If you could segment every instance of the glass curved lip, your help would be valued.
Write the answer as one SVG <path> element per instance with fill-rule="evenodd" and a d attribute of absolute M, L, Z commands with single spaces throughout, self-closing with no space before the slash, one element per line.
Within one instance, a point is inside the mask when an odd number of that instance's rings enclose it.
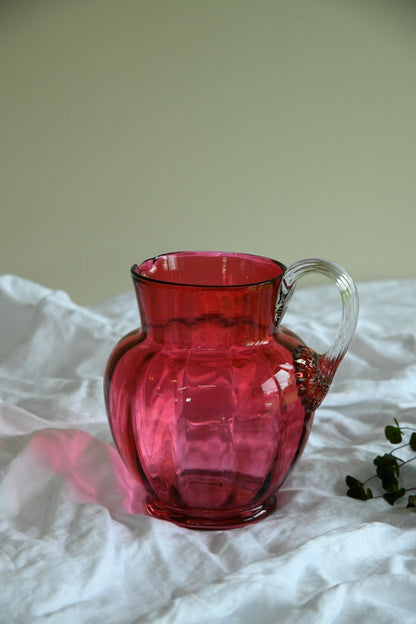
<path fill-rule="evenodd" d="M 286 266 L 279 261 L 263 256 L 255 254 L 234 252 L 206 251 L 178 251 L 161 254 L 147 259 L 139 264 L 133 264 L 131 268 L 131 275 L 134 280 L 166 285 L 197 288 L 238 288 L 261 285 L 271 283 L 281 278 L 286 270 Z M 235 261 L 245 261 L 251 263 L 252 268 L 261 264 L 268 266 L 268 271 L 270 275 L 261 279 L 247 280 L 246 281 L 240 280 L 233 283 L 225 283 L 218 280 L 212 283 L 204 281 L 176 279 L 161 278 L 149 275 L 145 273 L 145 266 L 155 267 L 157 261 L 164 259 L 173 259 L 174 257 L 181 258 L 189 257 L 195 261 L 203 259 L 232 259 Z"/>

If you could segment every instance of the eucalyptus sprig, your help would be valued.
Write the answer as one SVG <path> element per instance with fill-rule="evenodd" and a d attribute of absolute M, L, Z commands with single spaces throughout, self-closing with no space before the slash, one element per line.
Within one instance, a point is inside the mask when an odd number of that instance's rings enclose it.
<path fill-rule="evenodd" d="M 373 463 L 376 467 L 376 473 L 363 482 L 350 475 L 346 476 L 346 483 L 348 487 L 347 495 L 352 498 L 358 499 L 364 501 L 374 498 L 382 498 L 392 506 L 409 491 L 416 490 L 416 486 L 412 487 L 405 487 L 400 483 L 401 471 L 404 466 L 416 460 L 416 430 L 409 427 L 401 427 L 397 419 L 394 419 L 394 425 L 387 425 L 384 430 L 385 438 L 392 444 L 397 445 L 395 451 L 376 456 Z M 367 486 L 370 481 L 378 478 L 382 489 L 384 493 L 374 497 L 372 489 Z M 409 459 L 404 460 L 395 453 L 404 448 L 410 449 L 415 455 Z M 409 495 L 407 508 L 416 508 L 416 495 Z M 403 443 L 403 437 L 408 430 L 410 433 L 407 441 Z"/>

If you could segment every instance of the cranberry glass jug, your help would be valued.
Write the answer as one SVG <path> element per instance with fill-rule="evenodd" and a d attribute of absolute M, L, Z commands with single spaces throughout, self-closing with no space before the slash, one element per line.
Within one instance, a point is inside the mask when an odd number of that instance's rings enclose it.
<path fill-rule="evenodd" d="M 133 266 L 131 271 L 141 316 L 141 328 L 123 337 L 110 356 L 105 377 L 106 406 L 111 430 L 120 454 L 132 474 L 142 482 L 148 493 L 147 508 L 151 515 L 188 527 L 214 529 L 237 527 L 261 519 L 274 509 L 276 491 L 281 487 L 303 450 L 309 434 L 314 413 L 326 394 L 334 374 L 351 340 L 357 320 L 358 300 L 354 283 L 342 268 L 330 262 L 314 259 L 297 262 L 288 269 L 275 260 L 246 254 L 207 252 L 182 252 L 158 256 Z M 318 354 L 306 346 L 295 334 L 279 325 L 298 278 L 315 270 L 334 279 L 341 294 L 342 315 L 337 335 L 327 353 Z"/>

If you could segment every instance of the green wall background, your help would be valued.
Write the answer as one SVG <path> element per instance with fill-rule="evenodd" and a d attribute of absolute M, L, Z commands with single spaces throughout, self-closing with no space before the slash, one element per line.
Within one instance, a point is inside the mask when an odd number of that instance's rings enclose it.
<path fill-rule="evenodd" d="M 271 256 L 288 264 L 303 257 L 320 256 L 341 263 L 358 280 L 416 276 L 414 243 L 416 194 L 416 7 L 414 2 L 374 0 L 193 0 L 12 0 L 0 4 L 0 162 L 2 226 L 0 236 L 0 269 L 68 292 L 77 303 L 90 304 L 130 289 L 129 267 L 135 262 L 159 253 L 181 249 L 211 249 L 243 251 Z"/>

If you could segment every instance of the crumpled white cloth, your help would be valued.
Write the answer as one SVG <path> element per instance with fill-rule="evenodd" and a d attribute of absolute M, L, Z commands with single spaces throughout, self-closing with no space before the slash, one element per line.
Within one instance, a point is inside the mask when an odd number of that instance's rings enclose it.
<path fill-rule="evenodd" d="M 416 425 L 416 280 L 393 280 L 359 284 L 361 311 L 356 335 L 325 401 L 319 409 L 305 453 L 280 494 L 277 511 L 259 523 L 229 531 L 191 531 L 145 515 L 143 489 L 130 478 L 112 443 L 102 397 L 102 378 L 108 354 L 120 337 L 140 323 L 133 292 L 93 307 L 77 307 L 64 292 L 53 291 L 15 276 L 0 277 L 0 352 L 0 620 L 7 623 L 170 624 L 256 624 L 280 622 L 298 624 L 416 622 L 416 515 L 402 504 L 392 508 L 380 499 L 363 503 L 346 497 L 345 475 L 349 473 L 363 479 L 371 475 L 374 455 L 392 450 L 383 436 L 383 427 L 397 417 L 402 424 Z M 284 323 L 316 347 L 330 343 L 341 315 L 335 287 L 325 285 L 296 292 Z"/>

